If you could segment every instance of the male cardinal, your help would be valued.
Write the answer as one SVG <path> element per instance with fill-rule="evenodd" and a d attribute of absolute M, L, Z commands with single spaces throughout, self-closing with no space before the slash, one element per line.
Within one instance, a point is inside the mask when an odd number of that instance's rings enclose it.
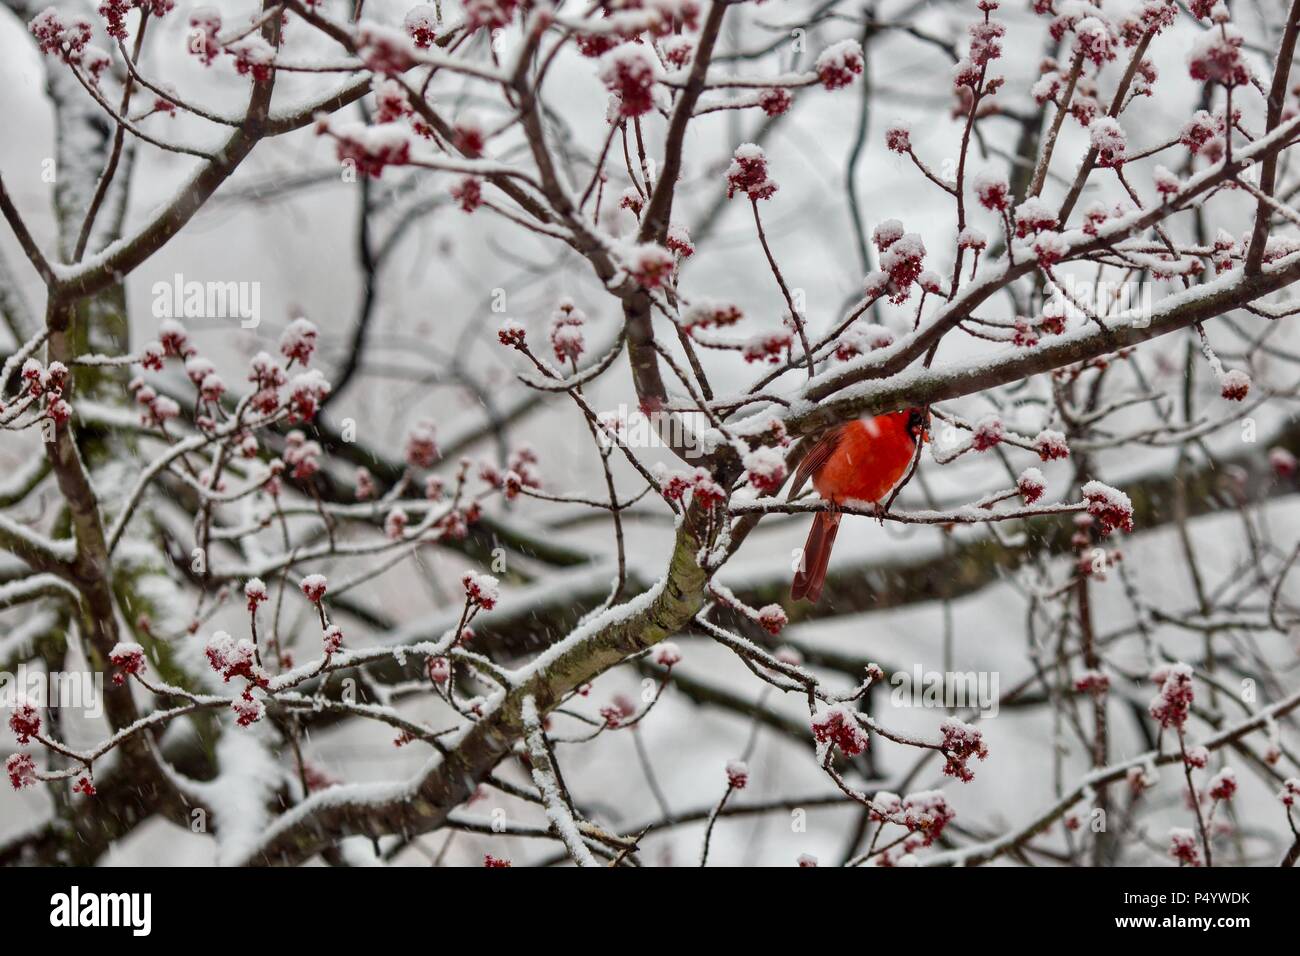
<path fill-rule="evenodd" d="M 829 430 L 814 443 L 797 468 L 790 497 L 797 495 L 811 475 L 814 490 L 834 506 L 849 501 L 877 502 L 886 497 L 909 469 L 919 441 L 928 440 L 926 413 L 916 408 L 844 423 Z M 815 604 L 820 595 L 841 516 L 837 510 L 816 513 L 792 587 L 792 600 L 806 598 Z"/>

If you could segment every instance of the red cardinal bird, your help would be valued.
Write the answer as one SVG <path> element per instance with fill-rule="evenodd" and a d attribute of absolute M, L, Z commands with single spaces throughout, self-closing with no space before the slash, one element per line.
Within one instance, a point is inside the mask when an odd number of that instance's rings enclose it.
<path fill-rule="evenodd" d="M 823 434 L 809 450 L 797 469 L 790 497 L 797 495 L 810 476 L 814 488 L 821 497 L 835 506 L 848 501 L 880 501 L 886 497 L 908 470 L 919 442 L 927 440 L 927 414 L 919 409 L 910 409 L 839 425 Z M 815 603 L 820 595 L 841 516 L 836 510 L 816 513 L 792 587 L 792 600 L 806 598 Z"/>

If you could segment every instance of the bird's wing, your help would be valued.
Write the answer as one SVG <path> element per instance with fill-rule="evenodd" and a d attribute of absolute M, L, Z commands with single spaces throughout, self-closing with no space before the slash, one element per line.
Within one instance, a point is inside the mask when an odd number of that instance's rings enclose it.
<path fill-rule="evenodd" d="M 845 433 L 846 425 L 839 425 L 829 429 L 818 437 L 804 456 L 797 468 L 792 486 L 787 499 L 792 501 L 800 494 L 805 484 L 826 462 L 837 448 Z"/>

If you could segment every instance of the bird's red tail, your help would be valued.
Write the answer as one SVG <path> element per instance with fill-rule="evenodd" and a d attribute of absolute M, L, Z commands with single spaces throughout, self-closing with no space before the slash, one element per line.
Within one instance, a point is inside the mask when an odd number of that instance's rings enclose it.
<path fill-rule="evenodd" d="M 842 516 L 834 512 L 820 512 L 815 515 L 804 549 L 801 563 L 796 571 L 791 591 L 792 601 L 805 598 L 814 603 L 820 598 L 832 548 Z"/>

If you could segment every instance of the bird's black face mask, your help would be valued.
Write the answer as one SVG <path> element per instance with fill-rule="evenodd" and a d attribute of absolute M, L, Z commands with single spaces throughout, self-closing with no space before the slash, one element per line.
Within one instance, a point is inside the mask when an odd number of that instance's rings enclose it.
<path fill-rule="evenodd" d="M 909 412 L 907 423 L 907 430 L 915 443 L 928 442 L 929 438 L 930 415 L 928 409 L 914 409 Z"/>

